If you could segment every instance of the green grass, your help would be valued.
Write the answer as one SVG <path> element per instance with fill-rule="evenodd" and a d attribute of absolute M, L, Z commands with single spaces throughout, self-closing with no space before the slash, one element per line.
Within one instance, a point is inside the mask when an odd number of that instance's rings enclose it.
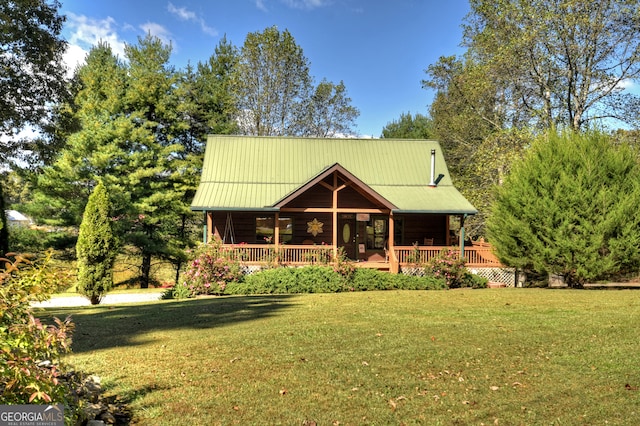
<path fill-rule="evenodd" d="M 155 293 L 162 293 L 166 291 L 166 288 L 157 287 L 153 287 L 145 289 L 135 288 L 121 288 L 117 287 L 106 294 L 132 294 Z M 52 299 L 65 297 L 80 296 L 82 295 L 76 291 L 78 290 L 74 287 L 61 292 L 56 293 L 50 296 Z"/>
<path fill-rule="evenodd" d="M 139 256 L 120 254 L 117 257 L 114 267 L 114 283 L 113 290 L 108 293 L 123 292 L 130 290 L 136 293 L 147 289 L 140 289 L 139 276 L 139 268 L 141 261 Z M 66 273 L 65 283 L 72 283 L 68 287 L 55 294 L 54 297 L 62 297 L 78 295 L 76 284 L 76 276 L 77 268 L 75 260 L 64 260 L 56 259 L 55 264 L 55 268 L 59 271 Z M 153 261 L 150 275 L 152 282 L 151 288 L 162 288 L 160 287 L 153 287 L 153 282 L 163 286 L 175 284 L 175 269 L 169 262 L 157 261 Z"/>
<path fill-rule="evenodd" d="M 606 291 L 523 289 L 493 290 L 400 291 L 284 296 L 223 297 L 181 301 L 163 301 L 145 305 L 101 306 L 67 309 L 49 309 L 46 315 L 72 315 L 77 326 L 74 339 L 74 354 L 67 360 L 80 369 L 100 375 L 109 392 L 129 401 L 137 424 L 156 425 L 269 424 L 301 425 L 306 420 L 322 425 L 340 424 L 547 425 L 640 424 L 640 341 L 637 328 L 640 323 L 640 293 L 630 290 Z"/>

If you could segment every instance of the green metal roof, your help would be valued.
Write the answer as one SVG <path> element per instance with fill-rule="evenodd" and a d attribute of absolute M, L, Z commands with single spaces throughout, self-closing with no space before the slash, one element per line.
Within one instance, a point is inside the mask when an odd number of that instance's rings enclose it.
<path fill-rule="evenodd" d="M 367 185 L 372 190 L 397 207 L 396 212 L 411 212 L 465 214 L 476 214 L 477 210 L 463 197 L 453 185 L 438 141 L 395 139 L 337 139 L 239 136 L 209 136 L 206 148 L 201 181 L 192 203 L 192 210 L 277 210 L 275 204 L 310 181 L 334 164 L 338 164 Z M 431 149 L 436 150 L 435 175 L 444 174 L 437 187 L 428 187 L 431 177 Z"/>

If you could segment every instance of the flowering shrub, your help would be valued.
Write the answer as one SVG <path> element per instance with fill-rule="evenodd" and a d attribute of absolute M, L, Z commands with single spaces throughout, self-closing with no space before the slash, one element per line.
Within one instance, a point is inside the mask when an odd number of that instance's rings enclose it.
<path fill-rule="evenodd" d="M 223 293 L 228 283 L 235 282 L 240 282 L 243 278 L 243 274 L 241 266 L 239 262 L 230 258 L 229 254 L 224 251 L 219 241 L 215 241 L 203 246 L 196 251 L 194 259 L 191 261 L 184 275 L 182 286 L 187 288 L 190 296 L 203 295 L 219 294 Z"/>
<path fill-rule="evenodd" d="M 71 335 L 74 325 L 68 317 L 65 321 L 55 319 L 56 325 L 46 326 L 32 314 L 31 301 L 41 301 L 47 299 L 58 284 L 58 278 L 49 268 L 51 251 L 43 262 L 35 264 L 25 257 L 16 255 L 13 261 L 9 259 L 0 259 L 0 289 L 0 404 L 55 403 L 65 403 L 69 397 L 69 390 L 60 379 L 60 355 L 70 351 Z"/>
<path fill-rule="evenodd" d="M 334 265 L 334 271 L 341 275 L 346 281 L 351 281 L 353 277 L 356 267 L 352 261 L 347 257 L 343 247 L 339 247 L 338 250 Z"/>
<path fill-rule="evenodd" d="M 417 265 L 421 263 L 421 256 L 420 249 L 417 241 L 412 244 L 412 250 L 408 256 L 407 257 L 407 261 L 410 265 L 411 264 Z"/>
<path fill-rule="evenodd" d="M 433 275 L 438 278 L 443 278 L 449 288 L 457 288 L 466 286 L 464 282 L 465 278 L 468 273 L 465 267 L 465 263 L 464 259 L 459 259 L 455 252 L 443 248 L 439 255 L 429 261 L 428 265 L 432 270 Z"/>

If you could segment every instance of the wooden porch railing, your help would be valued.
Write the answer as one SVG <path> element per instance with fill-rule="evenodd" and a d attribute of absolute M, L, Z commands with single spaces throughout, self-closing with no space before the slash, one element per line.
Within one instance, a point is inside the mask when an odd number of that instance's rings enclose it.
<path fill-rule="evenodd" d="M 408 246 L 402 246 L 400 247 L 395 247 L 397 257 L 399 264 L 422 263 L 426 263 L 438 256 L 442 250 L 451 250 L 457 258 L 460 254 L 460 250 L 459 246 L 422 246 L 418 247 Z M 486 243 L 477 244 L 475 243 L 471 246 L 465 246 L 464 251 L 465 265 L 468 267 L 504 267 L 493 253 L 490 244 Z"/>
<path fill-rule="evenodd" d="M 249 264 L 265 264 L 274 263 L 290 265 L 327 264 L 333 259 L 334 247 L 329 245 L 282 245 L 277 247 L 272 244 L 242 244 L 238 245 L 224 245 L 223 249 L 228 255 L 232 259 Z M 402 265 L 414 263 L 425 263 L 437 256 L 444 249 L 452 251 L 455 255 L 459 256 L 460 250 L 458 246 L 422 246 L 418 247 L 410 246 L 396 246 L 394 256 L 387 260 Z M 475 243 L 471 246 L 465 247 L 464 252 L 467 267 L 503 267 L 493 253 L 489 243 Z M 359 262 L 365 266 L 366 262 Z"/>
<path fill-rule="evenodd" d="M 311 245 L 282 245 L 277 247 L 272 244 L 243 244 L 239 245 L 224 245 L 223 249 L 231 259 L 244 262 L 248 264 L 263 264 L 274 263 L 292 265 L 319 264 L 326 264 L 330 263 L 333 257 L 333 247 L 326 245 L 317 246 Z"/>

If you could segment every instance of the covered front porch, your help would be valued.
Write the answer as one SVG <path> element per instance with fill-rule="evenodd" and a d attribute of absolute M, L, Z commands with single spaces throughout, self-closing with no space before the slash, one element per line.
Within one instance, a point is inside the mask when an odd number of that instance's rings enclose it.
<path fill-rule="evenodd" d="M 450 229 L 451 216 L 434 214 L 397 214 L 379 209 L 359 209 L 355 211 L 324 211 L 285 211 L 279 212 L 252 212 L 206 211 L 205 241 L 220 240 L 229 256 L 248 265 L 264 265 L 273 264 L 295 266 L 318 264 L 332 264 L 339 254 L 359 267 L 380 269 L 398 273 L 403 267 L 418 263 L 425 263 L 437 256 L 443 250 L 451 251 L 459 258 L 464 258 L 468 267 L 501 267 L 500 263 L 492 253 L 490 245 L 483 243 L 464 243 L 464 216 L 458 216 L 460 226 L 456 232 Z"/>

